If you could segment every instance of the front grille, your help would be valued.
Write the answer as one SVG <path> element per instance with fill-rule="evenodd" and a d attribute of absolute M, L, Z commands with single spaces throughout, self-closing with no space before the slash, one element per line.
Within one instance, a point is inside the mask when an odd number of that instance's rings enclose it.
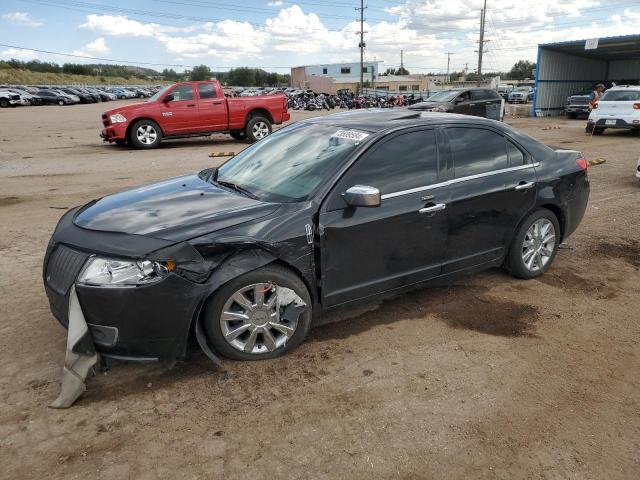
<path fill-rule="evenodd" d="M 66 296 L 69 290 L 75 281 L 77 276 L 89 255 L 85 253 L 74 250 L 63 245 L 58 245 L 50 256 L 48 262 L 46 270 L 45 280 L 48 287 L 61 296 Z"/>
<path fill-rule="evenodd" d="M 576 98 L 572 97 L 571 99 L 570 97 L 570 104 L 577 105 L 584 105 L 588 104 L 588 99 L 584 98 Z"/>

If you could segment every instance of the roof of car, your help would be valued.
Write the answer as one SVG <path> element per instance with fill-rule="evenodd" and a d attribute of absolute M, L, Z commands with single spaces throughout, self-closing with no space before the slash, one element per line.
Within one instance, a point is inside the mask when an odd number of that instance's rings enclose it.
<path fill-rule="evenodd" d="M 375 133 L 395 127 L 460 123 L 471 123 L 498 126 L 502 123 L 480 117 L 446 113 L 413 111 L 406 109 L 361 109 L 318 117 L 306 120 L 305 122 L 335 126 L 361 130 Z"/>

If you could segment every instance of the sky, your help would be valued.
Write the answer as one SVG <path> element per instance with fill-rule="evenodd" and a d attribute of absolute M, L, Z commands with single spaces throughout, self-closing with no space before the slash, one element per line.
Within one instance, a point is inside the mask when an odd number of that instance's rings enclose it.
<path fill-rule="evenodd" d="M 172 68 L 180 72 L 195 65 L 205 64 L 217 72 L 240 66 L 258 67 L 286 74 L 294 66 L 359 60 L 359 0 L 128 0 L 0 0 L 0 59 L 36 59 L 55 62 L 96 63 L 93 57 L 131 63 L 156 69 Z M 404 53 L 404 65 L 412 73 L 446 73 L 448 52 L 451 71 L 476 70 L 480 16 L 484 0 L 367 0 L 365 4 L 365 61 L 382 60 L 381 69 L 399 66 L 401 49 Z M 640 0 L 487 0 L 484 72 L 508 70 L 519 59 L 535 61 L 538 44 L 552 42 L 640 33 Z M 46 53 L 20 49 L 16 47 L 55 52 Z"/>

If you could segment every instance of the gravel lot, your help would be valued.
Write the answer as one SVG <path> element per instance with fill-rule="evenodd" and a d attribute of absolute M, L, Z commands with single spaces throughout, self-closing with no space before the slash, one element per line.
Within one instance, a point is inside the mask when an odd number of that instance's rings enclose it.
<path fill-rule="evenodd" d="M 99 138 L 101 112 L 112 104 L 8 109 L 0 111 L 0 288 L 0 478 L 94 478 L 98 479 L 207 478 L 215 479 L 334 478 L 638 479 L 640 461 L 640 183 L 632 176 L 640 150 L 640 138 L 620 131 L 590 138 L 584 134 L 584 121 L 518 118 L 508 121 L 551 146 L 582 150 L 589 159 L 604 158 L 608 163 L 591 168 L 592 195 L 585 219 L 547 274 L 538 280 L 518 281 L 497 270 L 426 289 L 362 309 L 341 312 L 313 331 L 309 340 L 288 357 L 256 363 L 227 362 L 218 370 L 200 353 L 167 371 L 163 366 L 119 364 L 89 380 L 87 393 L 71 410 L 55 411 L 45 407 L 57 394 L 67 335 L 50 314 L 41 282 L 41 265 L 45 247 L 57 220 L 66 209 L 108 193 L 212 165 L 208 152 L 244 149 L 244 145 L 220 136 L 172 142 L 155 151 L 137 151 L 103 144 Z M 294 121 L 311 114 L 293 112 Z"/>

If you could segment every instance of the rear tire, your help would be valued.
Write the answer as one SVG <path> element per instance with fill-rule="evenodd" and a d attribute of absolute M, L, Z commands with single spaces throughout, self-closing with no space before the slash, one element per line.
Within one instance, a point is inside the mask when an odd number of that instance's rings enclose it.
<path fill-rule="evenodd" d="M 63 100 L 58 100 L 58 105 L 63 106 L 65 103 Z"/>
<path fill-rule="evenodd" d="M 546 209 L 539 209 L 525 218 L 518 228 L 510 246 L 506 261 L 507 268 L 514 277 L 522 279 L 530 279 L 535 278 L 545 273 L 551 265 L 555 257 L 560 240 L 561 231 L 558 220 L 554 213 Z"/>
<path fill-rule="evenodd" d="M 272 130 L 272 126 L 270 121 L 266 118 L 262 116 L 255 116 L 250 118 L 246 126 L 245 130 L 246 138 L 250 143 L 254 143 L 271 134 Z"/>
<path fill-rule="evenodd" d="M 129 138 L 130 144 L 139 149 L 147 149 L 156 148 L 159 146 L 162 139 L 162 133 L 160 128 L 157 123 L 151 120 L 142 119 L 135 122 L 132 126 L 129 133 Z"/>
<path fill-rule="evenodd" d="M 271 264 L 237 277 L 226 284 L 208 301 L 204 309 L 203 326 L 208 339 L 216 351 L 228 358 L 239 360 L 259 360 L 273 358 L 287 353 L 303 342 L 310 328 L 312 316 L 312 303 L 310 295 L 304 283 L 294 272 L 282 266 Z M 268 306 L 272 302 L 277 305 L 278 286 L 293 290 L 306 304 L 306 309 L 299 314 L 298 318 L 286 319 L 281 316 L 282 312 Z M 270 283 L 276 285 L 276 292 L 259 290 Z M 262 300 L 257 300 L 255 296 L 256 289 L 262 292 Z M 246 307 L 236 302 L 235 298 L 245 299 Z M 262 309 L 257 306 L 263 303 Z M 274 311 L 278 316 L 272 316 Z M 238 328 L 243 332 L 238 334 Z"/>
<path fill-rule="evenodd" d="M 594 127 L 593 130 L 593 135 L 601 135 L 604 133 L 605 129 L 606 128 L 598 127 Z"/>

